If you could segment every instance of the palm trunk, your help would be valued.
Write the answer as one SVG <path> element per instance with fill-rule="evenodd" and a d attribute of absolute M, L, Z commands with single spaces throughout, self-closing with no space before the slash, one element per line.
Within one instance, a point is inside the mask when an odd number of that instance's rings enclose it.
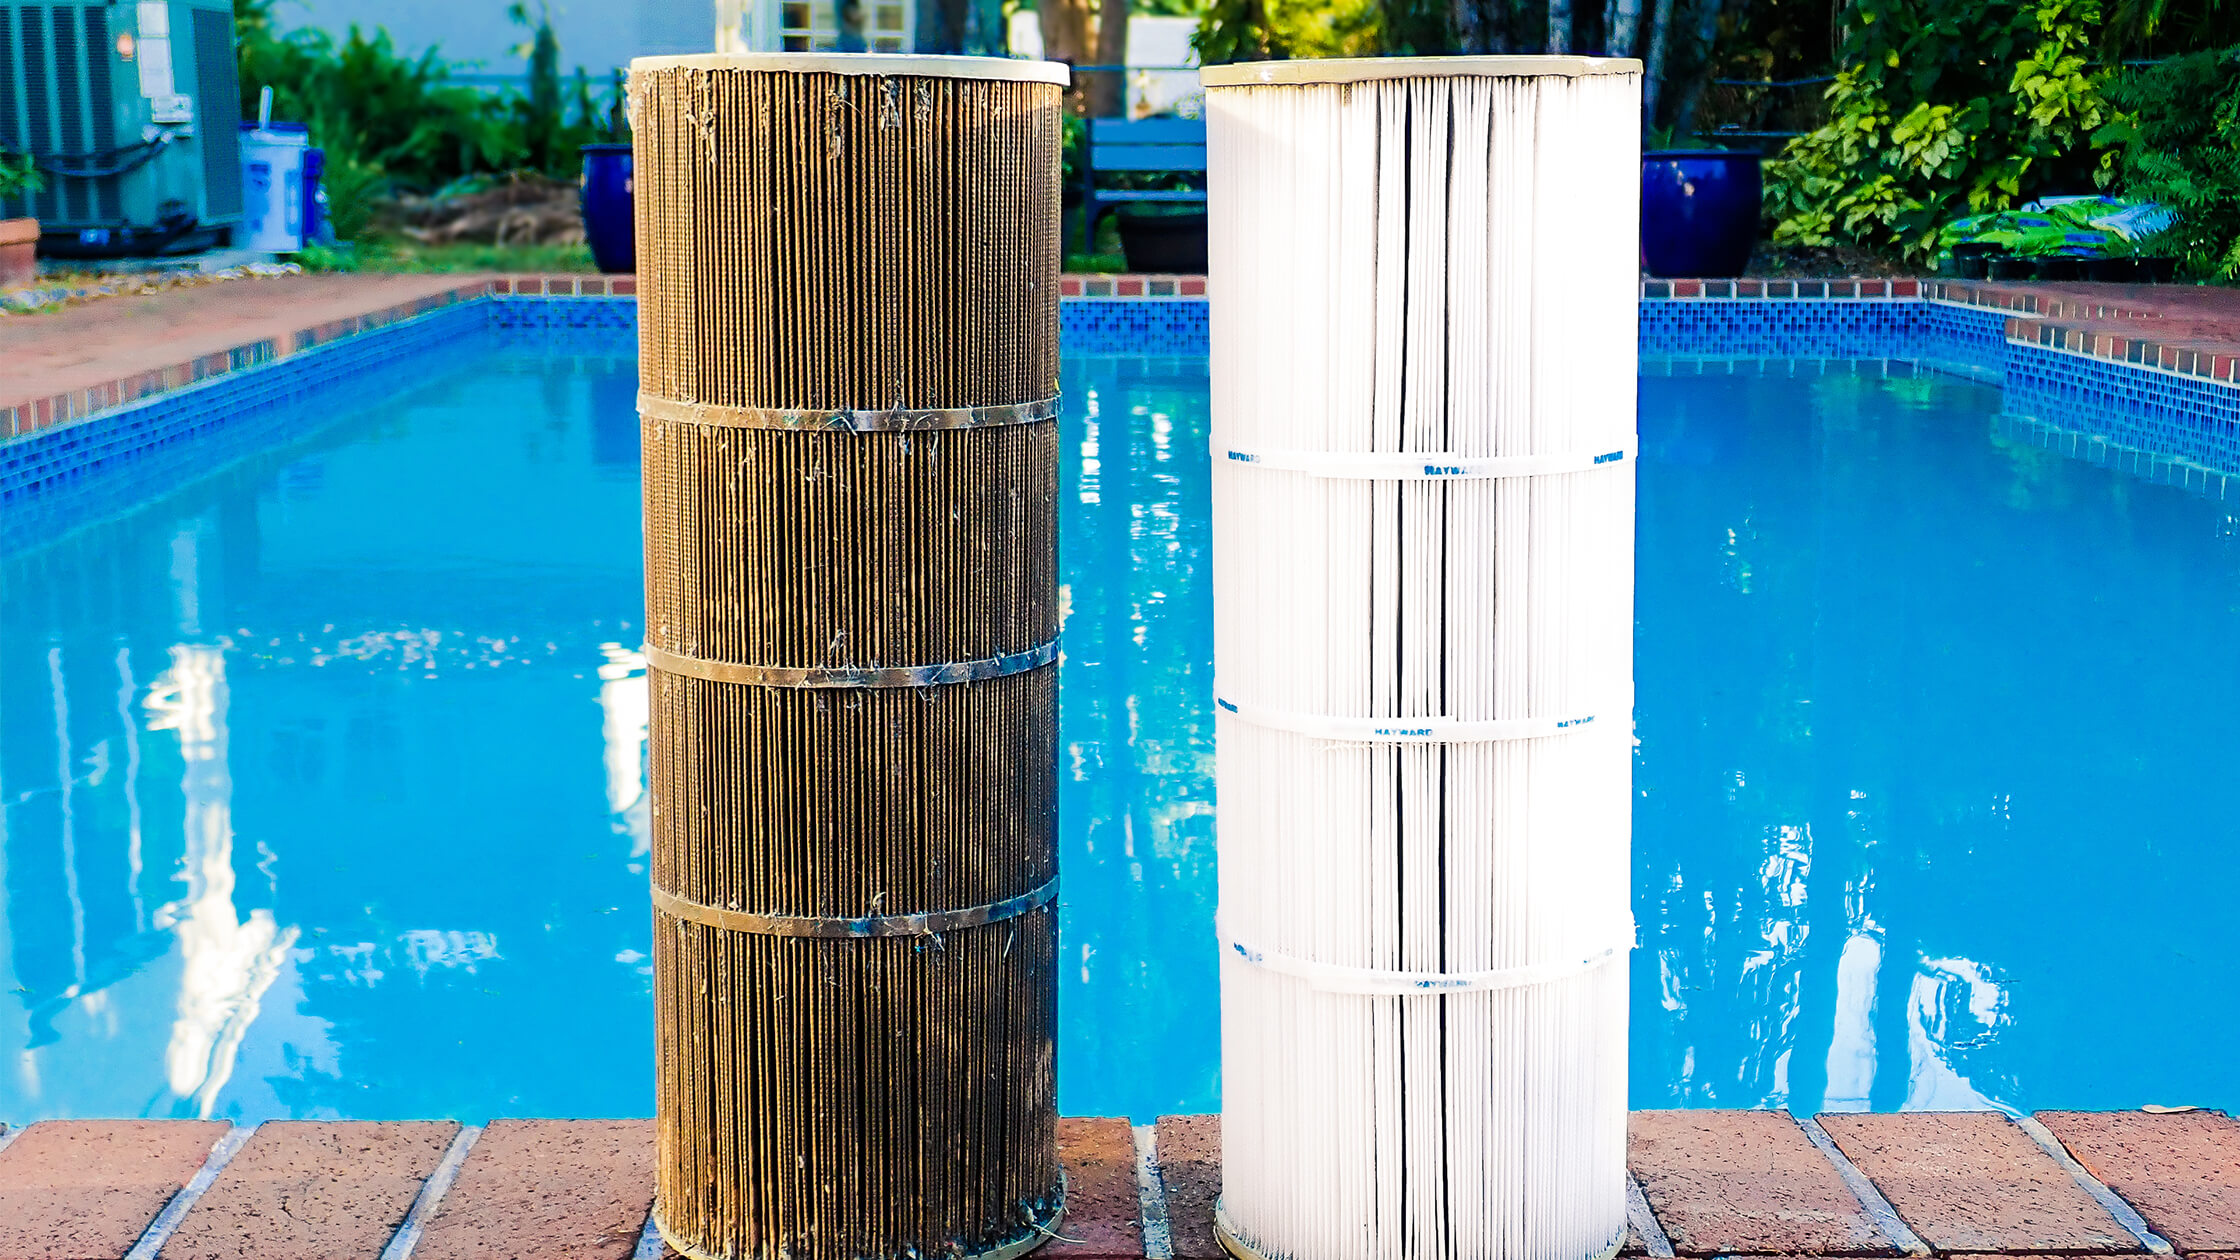
<path fill-rule="evenodd" d="M 1451 0 L 1450 15 L 1456 52 L 1464 54 L 1480 54 L 1489 50 L 1485 20 L 1477 0 Z"/>
<path fill-rule="evenodd" d="M 1606 42 L 1606 51 L 1610 56 L 1631 57 L 1638 54 L 1638 38 L 1641 13 L 1641 0 L 1614 0 L 1610 13 L 1610 22 Z"/>
<path fill-rule="evenodd" d="M 1655 0 L 1654 13 L 1644 77 L 1644 122 L 1646 127 L 1655 128 L 1670 42 L 1670 31 L 1674 18 L 1674 0 Z"/>
<path fill-rule="evenodd" d="M 1562 54 L 1570 51 L 1572 28 L 1572 0 L 1548 0 L 1546 51 L 1550 54 Z"/>
<path fill-rule="evenodd" d="M 1099 6 L 1095 45 L 1095 65 L 1120 67 L 1126 62 L 1128 5 L 1126 0 L 1102 0 Z M 1085 88 L 1087 112 L 1092 117 L 1120 117 L 1126 114 L 1125 86 L 1126 78 L 1123 69 L 1094 72 Z"/>

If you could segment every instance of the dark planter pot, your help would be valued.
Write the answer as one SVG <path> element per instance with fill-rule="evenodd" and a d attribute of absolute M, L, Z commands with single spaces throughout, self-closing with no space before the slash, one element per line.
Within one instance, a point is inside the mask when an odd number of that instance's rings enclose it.
<path fill-rule="evenodd" d="M 1643 153 L 1641 172 L 1641 263 L 1650 275 L 1663 278 L 1732 277 L 1743 274 L 1759 235 L 1762 183 L 1758 153 L 1716 150 L 1674 150 Z"/>
<path fill-rule="evenodd" d="M 1118 213 L 1118 227 L 1126 263 L 1130 272 L 1201 275 L 1208 269 L 1207 215 L 1202 211 L 1179 213 L 1136 213 L 1124 207 Z"/>
<path fill-rule="evenodd" d="M 2029 257 L 2013 255 L 1997 255 L 1988 259 L 1988 279 L 1995 281 L 2015 281 L 2034 279 L 2036 274 L 2036 260 Z"/>
<path fill-rule="evenodd" d="M 2177 262 L 2175 258 L 2142 257 L 2134 260 L 2138 268 L 2136 280 L 2153 284 L 2167 284 L 2176 281 Z"/>
<path fill-rule="evenodd" d="M 2135 282 L 2139 275 L 2138 259 L 2126 256 L 2091 258 L 2084 261 L 2084 278 L 2089 281 L 2115 283 Z"/>
<path fill-rule="evenodd" d="M 580 197 L 587 241 L 597 266 L 604 273 L 629 273 L 635 270 L 632 145 L 625 143 L 603 143 L 582 146 L 583 169 Z"/>
<path fill-rule="evenodd" d="M 2074 256 L 2058 255 L 2046 255 L 2037 257 L 2036 279 L 2047 281 L 2073 281 L 2083 278 L 2083 259 Z"/>

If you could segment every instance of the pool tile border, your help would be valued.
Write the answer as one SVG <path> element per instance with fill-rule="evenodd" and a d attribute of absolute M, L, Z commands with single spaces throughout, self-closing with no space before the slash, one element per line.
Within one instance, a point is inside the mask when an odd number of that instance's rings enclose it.
<path fill-rule="evenodd" d="M 2095 434 L 2124 463 L 2176 461 L 2209 474 L 2198 478 L 2180 468 L 2156 478 L 2191 487 L 2240 473 L 2240 331 L 2216 350 L 2157 342 L 2150 333 L 2158 317 L 2121 302 L 1934 280 L 1857 278 L 1830 280 L 1643 280 L 1641 353 L 1697 361 L 1681 371 L 1710 372 L 1722 357 L 1895 358 L 2004 385 L 2017 410 Z M 80 449 L 105 459 L 142 428 L 134 418 L 190 404 L 167 397 L 447 310 L 479 304 L 493 330 L 557 352 L 593 353 L 635 325 L 635 276 L 528 275 L 472 279 L 429 296 L 0 410 L 0 501 L 36 489 L 45 466 Z M 1209 323 L 1203 276 L 1063 276 L 1061 315 L 1070 347 L 1082 353 L 1135 356 L 1204 353 Z M 2141 332 L 2064 324 L 2063 319 L 2103 321 L 2131 316 Z M 347 356 L 355 363 L 396 351 L 383 339 Z"/>
<path fill-rule="evenodd" d="M 2132 301 L 2101 300 L 2008 287 L 1932 279 L 1859 277 L 1826 279 L 1643 279 L 1640 290 L 1643 303 L 1727 303 L 1741 306 L 1839 302 L 1940 305 L 2003 312 L 2007 342 L 2240 387 L 2240 328 L 2225 350 L 2166 344 L 2151 335 L 2157 314 Z M 86 418 L 226 374 L 259 366 L 446 306 L 488 298 L 634 299 L 636 276 L 556 274 L 507 276 L 470 281 L 433 295 L 124 377 L 0 408 L 0 442 Z M 1071 274 L 1060 277 L 1060 298 L 1078 303 L 1203 304 L 1207 286 L 1203 275 Z M 1149 320 L 1119 319 L 1108 331 L 1114 338 L 1141 334 L 1172 317 L 1138 307 Z M 2138 334 L 2077 326 L 2078 321 L 2130 320 L 2142 325 Z"/>
<path fill-rule="evenodd" d="M 151 370 L 0 408 L 0 443 L 76 421 L 230 373 L 264 365 L 356 335 L 460 303 L 485 298 L 495 291 L 492 280 L 470 282 L 423 298 L 324 323 L 282 336 L 262 339 Z"/>

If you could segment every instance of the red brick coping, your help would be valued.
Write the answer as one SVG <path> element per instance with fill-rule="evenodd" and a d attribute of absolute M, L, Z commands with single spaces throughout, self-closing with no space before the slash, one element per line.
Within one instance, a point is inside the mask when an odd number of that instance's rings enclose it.
<path fill-rule="evenodd" d="M 2240 361 L 2240 291 L 2195 289 L 2186 286 L 2000 285 L 1935 280 L 1859 278 L 1815 280 L 1645 280 L 1641 292 L 1646 300 L 1701 301 L 1935 301 L 2012 311 L 2005 332 L 2010 341 L 2233 384 Z M 0 442 L 233 371 L 242 370 L 452 304 L 487 297 L 635 297 L 635 276 L 548 275 L 479 279 L 424 298 L 221 351 L 121 379 L 99 381 L 48 397 L 10 401 L 0 395 Z M 1062 298 L 1205 300 L 1206 277 L 1161 275 L 1068 275 L 1061 278 Z"/>
<path fill-rule="evenodd" d="M 608 1258 L 667 1254 L 647 1232 L 655 1155 L 650 1121 L 495 1121 L 479 1127 L 448 1122 L 272 1122 L 250 1129 L 197 1121 L 52 1121 L 0 1137 L 0 1260 L 39 1257 L 120 1260 L 129 1252 L 169 1259 L 379 1256 L 433 1260 L 474 1257 Z M 2240 1124 L 2220 1112 L 2048 1112 L 2020 1120 L 1993 1112 L 1822 1115 L 1808 1120 L 1770 1111 L 1643 1111 L 1631 1116 L 1628 1256 L 2089 1257 L 2160 1254 L 2223 1260 L 2240 1253 Z M 1175 1115 L 1135 1129 L 1121 1119 L 1065 1119 L 1059 1135 L 1072 1193 L 1059 1238 L 1035 1254 L 1055 1260 L 1223 1260 L 1209 1218 L 1219 1182 L 1219 1118 Z"/>

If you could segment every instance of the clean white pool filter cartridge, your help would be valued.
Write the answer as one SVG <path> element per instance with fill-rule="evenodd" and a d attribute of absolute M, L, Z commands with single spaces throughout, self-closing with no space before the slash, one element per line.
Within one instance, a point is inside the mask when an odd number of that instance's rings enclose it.
<path fill-rule="evenodd" d="M 1582 1260 L 1613 1254 L 1624 1235 L 1631 732 L 1639 67 L 1635 61 L 1529 57 L 1260 63 L 1205 70 L 1209 140 L 1224 1186 L 1216 1226 L 1232 1253 L 1271 1260 Z"/>

